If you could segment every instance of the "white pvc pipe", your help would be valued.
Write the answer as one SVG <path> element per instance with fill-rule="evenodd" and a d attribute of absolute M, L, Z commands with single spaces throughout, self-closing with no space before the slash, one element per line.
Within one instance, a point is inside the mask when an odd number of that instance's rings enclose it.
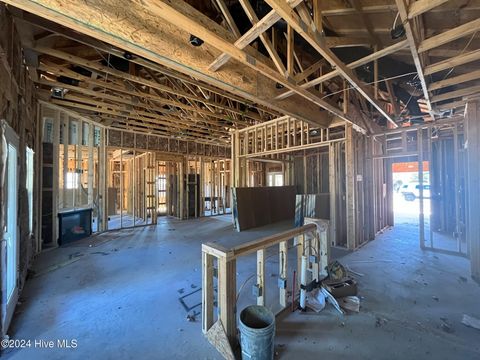
<path fill-rule="evenodd" d="M 301 285 L 306 286 L 307 278 L 307 258 L 306 256 L 302 256 L 301 267 Z M 301 288 L 300 293 L 300 308 L 305 311 L 306 305 L 306 290 Z"/>

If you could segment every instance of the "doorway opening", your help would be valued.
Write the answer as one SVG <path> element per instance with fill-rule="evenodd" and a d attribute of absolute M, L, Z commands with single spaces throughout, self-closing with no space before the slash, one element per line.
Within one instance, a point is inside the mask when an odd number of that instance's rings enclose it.
<path fill-rule="evenodd" d="M 396 161 L 392 163 L 392 172 L 393 204 L 394 221 L 395 225 L 402 224 L 414 224 L 418 226 L 422 199 L 423 201 L 423 212 L 425 219 L 430 217 L 430 182 L 429 161 L 423 161 L 423 181 L 420 181 L 419 161 L 409 161 L 406 159 L 404 160 Z M 428 226 L 427 219 L 424 223 Z"/>

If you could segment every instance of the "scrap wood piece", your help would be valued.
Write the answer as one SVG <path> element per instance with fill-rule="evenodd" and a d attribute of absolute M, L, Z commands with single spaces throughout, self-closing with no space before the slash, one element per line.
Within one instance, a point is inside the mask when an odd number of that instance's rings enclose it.
<path fill-rule="evenodd" d="M 464 314 L 463 316 L 462 323 L 467 326 L 470 327 L 480 330 L 480 319 Z"/>
<path fill-rule="evenodd" d="M 206 334 L 208 340 L 222 355 L 225 359 L 230 360 L 235 360 L 235 357 L 228 339 L 227 337 L 221 320 L 217 320 L 214 325 L 210 328 Z"/>

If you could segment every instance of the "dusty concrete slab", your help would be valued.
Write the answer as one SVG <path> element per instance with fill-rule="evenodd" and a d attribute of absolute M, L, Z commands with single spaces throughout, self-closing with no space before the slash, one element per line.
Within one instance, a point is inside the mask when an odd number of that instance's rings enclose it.
<path fill-rule="evenodd" d="M 59 264 L 64 265 L 28 280 L 10 332 L 11 338 L 37 340 L 77 339 L 76 349 L 40 349 L 28 348 L 4 352 L 7 359 L 77 359 L 91 358 L 114 359 L 193 359 L 216 359 L 221 358 L 201 334 L 200 322 L 187 322 L 187 314 L 177 298 L 196 290 L 201 280 L 200 243 L 214 240 L 229 246 L 287 229 L 289 224 L 278 224 L 236 234 L 226 217 L 184 221 L 163 218 L 159 225 L 111 233 L 83 241 L 73 246 L 49 251 L 41 255 L 34 264 L 38 273 Z M 330 308 L 317 315 L 291 313 L 277 322 L 277 350 L 281 359 L 332 359 L 340 356 L 353 359 L 403 359 L 410 358 L 433 359 L 480 359 L 479 332 L 460 323 L 464 313 L 480 318 L 480 287 L 465 276 L 469 266 L 466 259 L 419 250 L 416 229 L 411 225 L 401 224 L 355 253 L 338 252 L 342 262 L 365 276 L 358 278 L 362 303 L 360 314 L 341 317 Z M 239 293 L 238 310 L 255 301 L 251 291 L 254 255 L 239 261 L 237 272 Z M 276 308 L 276 279 L 278 272 L 278 257 L 275 249 L 270 249 L 267 256 L 267 299 L 269 307 Z M 192 306 L 200 299 L 198 292 L 185 300 Z M 71 258 L 80 260 L 65 264 Z"/>

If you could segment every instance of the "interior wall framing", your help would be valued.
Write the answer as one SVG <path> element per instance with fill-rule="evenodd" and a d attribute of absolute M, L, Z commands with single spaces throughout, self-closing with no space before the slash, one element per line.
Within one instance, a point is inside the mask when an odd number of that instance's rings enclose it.
<path fill-rule="evenodd" d="M 1 144 L 0 151 L 0 238 L 4 239 L 4 233 L 7 211 L 6 207 L 4 186 L 5 182 L 5 149 L 3 148 L 5 127 L 9 126 L 18 137 L 19 142 L 17 163 L 18 167 L 17 220 L 17 236 L 18 262 L 16 268 L 16 282 L 19 292 L 23 288 L 29 266 L 33 257 L 40 249 L 40 239 L 41 223 L 39 215 L 41 210 L 41 191 L 39 177 L 27 172 L 28 162 L 34 160 L 30 167 L 37 175 L 40 170 L 40 160 L 39 155 L 40 145 L 39 136 L 41 130 L 37 116 L 38 109 L 34 94 L 35 90 L 34 85 L 30 78 L 23 54 L 20 38 L 15 22 L 5 6 L 1 6 L 0 11 L 0 84 L 0 121 L 4 121 L 0 133 Z M 7 261 L 5 247 L 2 245 L 0 264 L 2 276 L 0 280 L 1 289 L 0 298 L 0 314 L 2 326 L 2 335 L 6 334 L 7 328 L 3 325 L 7 322 L 6 278 Z M 29 183 L 29 176 L 33 177 Z"/>

